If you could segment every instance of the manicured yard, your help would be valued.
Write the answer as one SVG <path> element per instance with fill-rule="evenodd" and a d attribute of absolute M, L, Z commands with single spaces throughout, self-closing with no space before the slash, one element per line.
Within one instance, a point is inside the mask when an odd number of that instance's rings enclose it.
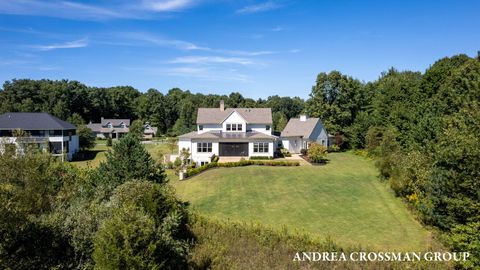
<path fill-rule="evenodd" d="M 257 222 L 278 228 L 286 227 L 293 230 L 297 229 L 306 231 L 320 237 L 331 236 L 334 241 L 343 245 L 359 245 L 370 248 L 384 250 L 402 250 L 406 251 L 425 250 L 433 241 L 429 232 L 422 227 L 408 211 L 400 199 L 394 197 L 388 186 L 377 178 L 377 172 L 371 161 L 349 153 L 333 153 L 328 156 L 330 163 L 324 166 L 276 167 L 264 167 L 256 166 L 213 169 L 185 181 L 172 181 L 180 197 L 192 203 L 192 207 L 201 213 L 215 218 Z"/>
<path fill-rule="evenodd" d="M 80 167 L 85 168 L 89 167 L 94 168 L 98 166 L 101 162 L 105 160 L 105 153 L 110 147 L 105 146 L 105 140 L 101 141 L 97 141 L 98 144 L 92 149 L 88 153 L 88 158 L 84 160 L 80 161 L 74 161 L 71 163 Z M 160 157 L 160 153 L 165 154 L 170 153 L 169 147 L 165 144 L 155 144 L 144 144 L 144 146 L 153 158 L 157 161 Z"/>

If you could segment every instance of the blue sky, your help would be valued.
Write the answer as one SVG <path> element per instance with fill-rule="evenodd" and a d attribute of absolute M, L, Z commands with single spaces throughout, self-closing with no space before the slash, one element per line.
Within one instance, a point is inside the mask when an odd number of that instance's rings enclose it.
<path fill-rule="evenodd" d="M 204 0 L 106 0 L 96 1 L 64 0 L 0 0 L 0 82 L 17 78 L 40 78 L 77 80 L 92 86 L 131 85 L 143 92 L 152 87 L 164 92 L 176 86 L 194 92 L 225 94 L 237 91 L 248 97 L 258 98 L 273 95 L 307 97 L 318 73 L 337 70 L 364 81 L 374 80 L 384 71 L 391 67 L 423 71 L 437 59 L 461 53 L 475 56 L 480 48 L 480 0 L 395 1 L 353 1 L 331 0 L 327 1 L 261 0 L 256 1 Z"/>

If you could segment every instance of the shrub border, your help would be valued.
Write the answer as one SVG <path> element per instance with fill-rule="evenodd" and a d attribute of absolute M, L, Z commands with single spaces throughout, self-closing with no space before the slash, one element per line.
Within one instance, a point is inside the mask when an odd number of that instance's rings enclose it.
<path fill-rule="evenodd" d="M 227 162 L 223 163 L 213 162 L 207 164 L 199 167 L 187 169 L 187 170 L 184 174 L 184 179 L 186 179 L 205 171 L 212 168 L 223 167 L 238 167 L 255 165 L 262 166 L 300 166 L 300 162 L 296 161 L 282 161 L 260 160 L 243 160 L 236 162 Z"/>

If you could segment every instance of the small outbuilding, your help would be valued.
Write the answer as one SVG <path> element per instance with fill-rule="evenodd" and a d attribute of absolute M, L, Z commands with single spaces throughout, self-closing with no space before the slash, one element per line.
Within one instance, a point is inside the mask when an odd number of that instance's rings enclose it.
<path fill-rule="evenodd" d="M 302 149 L 308 149 L 310 143 L 314 142 L 318 143 L 327 147 L 329 146 L 329 139 L 327 131 L 322 123 L 319 118 L 310 118 L 305 115 L 302 115 L 298 118 L 291 118 L 284 129 L 281 133 L 281 138 L 283 147 L 292 153 L 300 153 Z"/>

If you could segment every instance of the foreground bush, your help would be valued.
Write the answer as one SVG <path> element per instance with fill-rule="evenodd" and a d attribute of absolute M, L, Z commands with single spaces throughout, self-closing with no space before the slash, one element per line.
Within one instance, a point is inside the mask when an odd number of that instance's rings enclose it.
<path fill-rule="evenodd" d="M 293 261 L 296 252 L 312 251 L 323 252 L 343 252 L 347 253 L 370 250 L 359 247 L 343 247 L 336 244 L 329 237 L 323 240 L 304 233 L 289 231 L 285 229 L 281 231 L 272 229 L 258 224 L 221 221 L 201 216 L 197 216 L 192 224 L 192 230 L 196 237 L 196 242 L 189 255 L 189 264 L 195 269 L 438 269 L 451 269 L 451 265 L 441 262 L 417 262 L 413 263 L 407 262 L 354 262 L 350 261 L 326 262 L 319 261 L 315 262 L 303 262 Z"/>

